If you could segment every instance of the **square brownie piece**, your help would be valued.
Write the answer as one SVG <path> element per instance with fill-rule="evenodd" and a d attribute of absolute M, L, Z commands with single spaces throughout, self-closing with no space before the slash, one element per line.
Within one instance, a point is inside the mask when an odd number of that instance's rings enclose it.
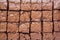
<path fill-rule="evenodd" d="M 56 1 L 58 0 L 54 0 L 54 9 L 60 9 L 60 0 Z"/>
<path fill-rule="evenodd" d="M 18 40 L 19 38 L 19 33 L 8 33 L 8 40 Z"/>
<path fill-rule="evenodd" d="M 6 32 L 7 23 L 5 22 L 0 22 L 0 32 Z"/>
<path fill-rule="evenodd" d="M 60 21 L 60 11 L 56 10 L 55 9 L 53 15 L 54 13 L 54 19 L 53 17 L 54 21 Z"/>
<path fill-rule="evenodd" d="M 52 0 L 43 0 L 42 3 L 43 1 L 42 5 L 42 9 L 45 10 L 52 10 Z"/>
<path fill-rule="evenodd" d="M 8 22 L 18 22 L 19 20 L 19 12 L 13 11 L 8 11 Z"/>
<path fill-rule="evenodd" d="M 37 3 L 33 4 L 31 4 L 31 9 L 34 10 L 41 10 L 41 4 Z"/>
<path fill-rule="evenodd" d="M 8 0 L 9 2 L 9 10 L 20 10 L 20 0 Z"/>
<path fill-rule="evenodd" d="M 20 40 L 24 40 L 27 39 L 25 40 L 30 40 L 30 38 L 29 34 L 26 34 L 20 33 Z"/>
<path fill-rule="evenodd" d="M 0 33 L 0 40 L 7 40 L 7 36 L 6 33 Z"/>
<path fill-rule="evenodd" d="M 30 36 L 31 36 L 31 40 L 41 40 L 41 34 L 39 33 L 31 33 Z"/>
<path fill-rule="evenodd" d="M 52 21 L 52 11 L 43 11 L 43 21 Z"/>
<path fill-rule="evenodd" d="M 60 21 L 54 21 L 54 31 L 59 32 L 60 32 Z"/>
<path fill-rule="evenodd" d="M 21 10 L 28 10 L 26 11 L 31 10 L 31 6 L 30 8 L 31 4 L 29 3 L 21 3 Z"/>
<path fill-rule="evenodd" d="M 41 22 L 32 22 L 31 25 L 31 32 L 38 32 L 36 33 L 41 32 Z"/>
<path fill-rule="evenodd" d="M 53 36 L 52 33 L 43 33 L 43 40 L 53 40 Z"/>
<path fill-rule="evenodd" d="M 34 10 L 41 10 L 41 0 L 31 0 L 31 9 Z"/>
<path fill-rule="evenodd" d="M 53 27 L 53 23 L 51 22 L 43 22 L 43 32 L 52 32 Z"/>
<path fill-rule="evenodd" d="M 0 11 L 0 21 L 6 21 L 7 17 L 7 11 Z"/>
<path fill-rule="evenodd" d="M 6 9 L 7 11 L 7 0 L 0 0 L 0 9 Z"/>
<path fill-rule="evenodd" d="M 25 11 L 21 11 L 20 14 L 20 22 L 30 21 L 30 12 Z"/>
<path fill-rule="evenodd" d="M 31 15 L 32 20 L 30 21 L 41 21 L 41 11 L 33 11 L 32 10 Z"/>
<path fill-rule="evenodd" d="M 25 33 L 29 33 L 29 24 L 31 23 L 26 22 L 28 23 L 21 23 L 19 27 L 19 32 Z"/>
<path fill-rule="evenodd" d="M 7 30 L 7 32 L 18 32 L 18 23 L 8 23 Z"/>
<path fill-rule="evenodd" d="M 60 32 L 54 32 L 54 37 L 55 39 L 53 40 L 60 40 Z"/>

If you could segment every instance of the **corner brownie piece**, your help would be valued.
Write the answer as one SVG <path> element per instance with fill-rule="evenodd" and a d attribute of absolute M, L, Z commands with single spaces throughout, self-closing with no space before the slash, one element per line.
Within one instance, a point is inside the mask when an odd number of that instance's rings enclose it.
<path fill-rule="evenodd" d="M 18 32 L 18 23 L 8 23 L 7 30 L 7 32 Z"/>
<path fill-rule="evenodd" d="M 8 0 L 9 2 L 9 10 L 20 10 L 20 0 Z"/>
<path fill-rule="evenodd" d="M 0 22 L 0 32 L 6 32 L 7 23 L 5 22 Z"/>
<path fill-rule="evenodd" d="M 25 33 L 29 33 L 29 23 L 21 23 L 19 27 L 19 32 Z"/>
<path fill-rule="evenodd" d="M 13 11 L 8 11 L 8 22 L 18 22 L 19 20 L 19 12 Z"/>
<path fill-rule="evenodd" d="M 0 11 L 0 21 L 6 21 L 7 17 L 7 11 Z"/>
<path fill-rule="evenodd" d="M 6 9 L 7 11 L 7 0 L 0 0 L 0 9 Z"/>

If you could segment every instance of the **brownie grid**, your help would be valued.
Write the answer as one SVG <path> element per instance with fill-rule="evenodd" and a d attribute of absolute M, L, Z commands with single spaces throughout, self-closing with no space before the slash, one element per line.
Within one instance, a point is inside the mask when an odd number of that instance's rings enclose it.
<path fill-rule="evenodd" d="M 57 36 L 55 34 L 58 34 L 59 35 L 60 34 L 60 29 L 59 29 L 60 27 L 59 27 L 59 24 L 60 24 L 60 19 L 59 18 L 60 18 L 60 16 L 59 16 L 60 14 L 57 14 L 57 13 L 60 13 L 60 12 L 59 12 L 60 10 L 59 9 L 54 9 L 54 7 L 55 5 L 54 5 L 54 1 L 52 1 L 50 0 L 51 2 L 53 4 L 51 5 L 51 9 L 48 8 L 48 9 L 43 9 L 44 7 L 42 6 L 43 5 L 43 3 L 46 4 L 43 2 L 44 0 L 41 0 L 41 3 L 31 3 L 32 0 L 30 0 L 30 2 L 24 3 L 24 2 L 22 2 L 22 0 L 20 0 L 20 9 L 18 8 L 19 10 L 9 10 L 9 0 L 7 0 L 7 9 L 2 9 L 0 8 L 0 11 L 6 11 L 7 13 L 6 14 L 7 16 L 6 16 L 6 20 L 4 21 L 3 20 L 0 20 L 0 27 L 1 27 L 1 23 L 7 23 L 7 24 L 5 24 L 6 25 L 6 31 L 5 30 L 4 31 L 0 29 L 1 31 L 0 31 L 0 34 L 2 33 L 3 36 L 2 37 L 0 37 L 0 40 L 60 40 L 60 36 Z M 13 12 L 18 12 L 18 15 L 17 15 L 19 17 L 17 22 L 13 20 L 13 18 L 12 19 L 13 21 L 11 21 L 11 18 L 10 21 L 8 21 L 9 18 L 8 17 L 9 15 L 8 15 L 9 11 L 12 11 L 12 14 Z M 39 7 L 37 7 L 38 9 L 36 9 L 34 8 L 34 9 L 31 9 L 32 4 L 34 5 L 34 4 L 42 4 L 40 5 L 41 6 L 41 9 L 39 9 Z M 21 4 L 30 4 L 30 10 L 26 8 L 26 9 L 25 8 L 23 8 L 25 6 L 21 7 Z M 34 17 L 32 18 L 32 14 L 33 14 L 33 17 L 35 13 L 34 14 L 32 13 L 33 10 L 34 12 L 41 12 L 41 14 L 40 14 L 41 16 L 39 16 L 40 18 L 37 17 L 39 15 L 39 13 L 37 13 L 37 15 L 35 16 L 36 18 L 35 18 Z M 11 26 L 10 27 L 12 27 L 12 25 L 14 26 L 13 28 L 11 28 L 11 29 L 9 28 L 10 29 L 10 32 L 8 32 L 8 24 L 10 25 L 9 23 L 11 23 Z M 28 30 L 27 29 L 26 27 L 27 27 L 25 23 L 29 23 L 29 25 L 28 26 L 30 26 L 28 27 Z M 48 14 L 46 13 L 46 16 L 44 11 L 49 12 L 49 11 L 52 13 Z M 13 23 L 17 23 L 17 26 L 16 26 L 17 27 L 17 30 L 16 29 L 14 30 L 16 24 L 13 24 Z M 19 31 L 20 29 L 19 28 L 22 25 L 22 29 L 21 30 L 22 32 Z M 5 33 L 6 34 L 6 39 L 3 39 L 5 35 L 3 33 Z M 44 15 L 45 15 L 46 18 L 45 21 L 44 21 L 44 18 L 43 19 Z M 26 16 L 26 15 L 29 16 L 29 21 L 27 19 L 28 19 Z M 33 26 L 33 28 L 32 27 L 31 25 L 32 25 L 32 22 L 33 24 L 35 23 L 35 25 Z M 20 18 L 21 15 L 23 15 L 22 17 L 23 17 L 23 19 Z M 51 26 L 49 22 L 51 22 L 52 24 Z M 36 24 L 36 23 L 40 23 L 40 25 Z M 20 34 L 18 35 L 18 38 L 16 33 Z M 51 15 L 51 19 L 49 19 L 50 17 L 49 17 Z M 25 28 L 23 27 L 25 25 L 26 26 Z M 27 15 L 29 11 L 29 15 Z M 28 32 L 24 32 L 26 30 L 26 31 L 28 31 Z M 12 35 L 8 35 L 8 34 L 12 34 Z M 22 7 L 24 10 L 21 9 Z M 26 12 L 26 14 L 23 13 Z M 53 13 L 56 12 L 56 14 Z M 11 15 L 13 17 L 13 14 Z M 47 4 L 50 3 L 48 2 Z M 55 15 L 57 14 L 58 16 Z M 48 15 L 48 17 L 46 17 Z M 34 18 L 34 20 L 32 20 Z M 23 21 L 21 21 L 22 19 Z M 46 25 L 44 26 L 44 24 Z M 46 28 L 48 26 L 48 28 Z M 46 30 L 44 31 L 44 29 Z M 36 31 L 38 31 L 37 33 Z M 16 36 L 14 34 L 16 34 Z M 11 38 L 9 36 L 11 36 Z M 17 13 L 14 13 L 17 14 Z M 16 18 L 16 15 L 15 18 Z M 47 6 L 48 7 L 48 5 Z M 21 13 L 22 12 L 22 14 Z M 1 16 L 1 14 L 0 15 Z M 44 23 L 44 22 L 46 22 Z M 39 26 L 39 28 L 38 27 Z M 58 26 L 56 27 L 56 26 Z M 56 29 L 56 28 L 58 28 Z M 32 29 L 34 29 L 32 30 Z M 35 30 L 35 29 L 37 29 Z M 51 30 L 49 31 L 49 30 Z M 13 31 L 11 32 L 11 31 Z M 18 31 L 16 32 L 16 31 Z M 31 31 L 33 31 L 31 32 Z M 50 6 L 49 7 L 50 7 Z M 27 10 L 26 9 L 27 9 Z M 43 13 L 44 12 L 44 13 Z M 24 15 L 25 15 L 25 16 Z M 26 18 L 25 17 L 26 17 Z M 49 17 L 49 18 L 48 17 Z M 56 17 L 57 17 L 57 18 Z M 25 18 L 25 19 L 24 18 Z M 27 18 L 27 19 L 26 18 Z M 36 19 L 37 18 L 37 19 Z M 56 18 L 56 19 L 55 18 Z M 27 20 L 27 21 L 26 21 Z M 37 20 L 37 21 L 36 21 Z M 22 25 L 23 24 L 23 25 Z M 36 27 L 37 26 L 37 27 Z M 45 27 L 46 26 L 46 27 Z M 52 26 L 52 27 L 51 27 Z M 36 28 L 35 27 L 36 27 Z M 45 28 L 44 27 L 45 27 Z M 51 27 L 51 28 L 50 27 Z M 26 29 L 25 28 L 26 28 Z M 32 28 L 32 29 L 31 28 Z M 35 28 L 35 29 L 34 28 Z M 25 29 L 25 30 L 24 29 Z M 16 31 L 15 30 L 16 30 Z M 1 31 L 2 31 L 2 32 Z M 1 35 L 0 36 L 1 36 Z"/>

